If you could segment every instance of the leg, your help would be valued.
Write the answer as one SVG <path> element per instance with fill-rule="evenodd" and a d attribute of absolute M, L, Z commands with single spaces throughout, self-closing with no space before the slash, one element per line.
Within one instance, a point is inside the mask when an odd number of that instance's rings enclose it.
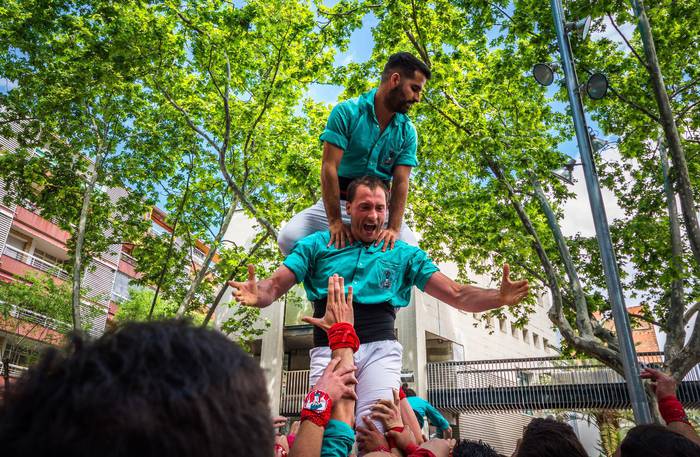
<path fill-rule="evenodd" d="M 283 226 L 278 235 L 278 244 L 283 255 L 288 255 L 292 250 L 297 241 L 317 231 L 328 230 L 328 223 L 322 199 L 315 204 L 295 215 Z"/>
<path fill-rule="evenodd" d="M 378 399 L 393 399 L 392 389 L 398 389 L 400 385 L 400 375 L 402 363 L 402 348 L 399 342 L 388 340 L 363 344 L 356 355 L 358 370 L 357 374 L 358 382 L 356 389 L 358 399 L 356 405 L 356 423 L 362 424 L 361 417 L 371 413 L 370 408 Z M 379 431 L 384 432 L 383 426 L 379 421 L 374 421 Z"/>

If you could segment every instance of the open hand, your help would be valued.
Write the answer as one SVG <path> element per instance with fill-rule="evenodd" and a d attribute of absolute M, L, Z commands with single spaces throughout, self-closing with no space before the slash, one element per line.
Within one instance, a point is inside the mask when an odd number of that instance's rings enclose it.
<path fill-rule="evenodd" d="M 527 280 L 516 281 L 514 282 L 510 280 L 510 272 L 508 264 L 503 264 L 503 277 L 499 291 L 501 306 L 510 306 L 515 305 L 522 301 L 529 294 L 529 286 Z"/>
<path fill-rule="evenodd" d="M 318 318 L 306 316 L 301 320 L 318 327 L 327 332 L 334 324 L 341 322 L 347 322 L 354 325 L 354 315 L 352 303 L 353 295 L 352 285 L 348 289 L 347 299 L 344 292 L 344 278 L 336 274 L 328 278 L 328 294 L 325 314 L 323 318 Z"/>
<path fill-rule="evenodd" d="M 240 304 L 248 306 L 258 306 L 258 287 L 255 275 L 255 266 L 249 263 L 248 268 L 248 280 L 245 282 L 229 281 L 228 285 L 234 288 L 233 297 Z"/>
<path fill-rule="evenodd" d="M 382 252 L 386 251 L 388 246 L 390 250 L 394 248 L 396 240 L 400 239 L 399 238 L 399 231 L 390 228 L 386 228 L 381 231 L 374 245 L 378 246 L 383 240 L 384 244 L 382 248 Z"/>

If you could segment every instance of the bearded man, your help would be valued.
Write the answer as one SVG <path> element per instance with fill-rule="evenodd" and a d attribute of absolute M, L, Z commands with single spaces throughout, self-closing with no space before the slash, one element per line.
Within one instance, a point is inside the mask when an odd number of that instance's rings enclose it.
<path fill-rule="evenodd" d="M 288 255 L 298 241 L 317 231 L 330 231 L 329 245 L 339 249 L 353 243 L 354 238 L 349 226 L 349 216 L 345 210 L 348 186 L 354 179 L 364 176 L 377 176 L 391 190 L 388 219 L 376 241 L 377 245 L 384 241 L 382 250 L 393 249 L 397 238 L 416 247 L 418 243 L 414 234 L 403 221 L 404 212 L 407 199 L 411 169 L 417 165 L 417 136 L 415 128 L 406 114 L 412 105 L 420 100 L 424 85 L 431 76 L 430 68 L 410 53 L 400 52 L 390 56 L 382 72 L 380 85 L 357 98 L 345 101 L 335 106 L 330 115 L 325 129 L 320 138 L 323 143 L 321 178 L 322 199 L 313 206 L 295 215 L 279 232 L 278 243 L 283 254 Z"/>

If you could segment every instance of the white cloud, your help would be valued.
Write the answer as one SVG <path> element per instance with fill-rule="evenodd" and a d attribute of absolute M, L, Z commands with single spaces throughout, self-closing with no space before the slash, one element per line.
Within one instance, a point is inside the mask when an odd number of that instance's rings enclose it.
<path fill-rule="evenodd" d="M 617 44 L 622 49 L 629 53 L 629 49 L 620 35 L 614 27 L 609 18 L 607 16 L 603 18 L 604 31 L 592 33 L 590 38 L 594 41 L 598 41 L 606 38 Z M 616 24 L 626 39 L 631 41 L 636 26 L 632 23 L 624 23 L 622 24 Z"/>
<path fill-rule="evenodd" d="M 584 236 L 595 236 L 595 229 L 582 166 L 575 166 L 573 174 L 574 185 L 571 189 L 577 196 L 567 201 L 563 208 L 564 217 L 561 223 L 561 227 L 562 231 L 565 236 L 572 236 L 578 233 Z M 615 218 L 619 218 L 624 216 L 624 212 L 618 204 L 615 196 L 612 191 L 601 187 L 602 197 L 606 212 L 608 222 L 611 224 Z M 615 161 L 620 160 L 620 154 L 616 147 L 610 147 L 602 154 L 605 161 Z M 629 175 L 625 179 L 631 179 Z"/>

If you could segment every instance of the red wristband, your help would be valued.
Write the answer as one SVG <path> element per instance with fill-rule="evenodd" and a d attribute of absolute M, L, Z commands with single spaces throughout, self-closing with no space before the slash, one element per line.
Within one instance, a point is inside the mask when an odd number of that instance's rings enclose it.
<path fill-rule="evenodd" d="M 308 420 L 320 427 L 325 427 L 330 419 L 332 407 L 332 400 L 326 393 L 320 390 L 313 390 L 306 396 L 301 413 L 301 421 Z"/>
<path fill-rule="evenodd" d="M 691 425 L 682 405 L 675 395 L 669 395 L 659 400 L 658 405 L 661 415 L 667 424 L 673 422 L 682 422 Z"/>
<path fill-rule="evenodd" d="M 274 448 L 274 452 L 276 456 L 281 457 L 287 457 L 287 452 L 282 445 L 278 444 L 275 444 Z M 279 451 L 279 455 L 278 453 Z"/>
<path fill-rule="evenodd" d="M 398 448 L 398 446 L 396 441 L 393 437 L 385 435 L 390 448 Z M 394 426 L 396 427 L 392 427 L 389 431 L 394 431 L 399 433 L 403 432 L 404 428 L 403 426 Z"/>
<path fill-rule="evenodd" d="M 344 348 L 351 348 L 355 353 L 359 348 L 360 342 L 354 328 L 350 323 L 344 322 L 334 324 L 327 333 L 331 350 L 334 350 Z"/>
<path fill-rule="evenodd" d="M 402 399 L 406 398 L 406 395 L 402 388 L 400 386 L 399 391 L 399 396 L 400 400 L 404 400 Z"/>

